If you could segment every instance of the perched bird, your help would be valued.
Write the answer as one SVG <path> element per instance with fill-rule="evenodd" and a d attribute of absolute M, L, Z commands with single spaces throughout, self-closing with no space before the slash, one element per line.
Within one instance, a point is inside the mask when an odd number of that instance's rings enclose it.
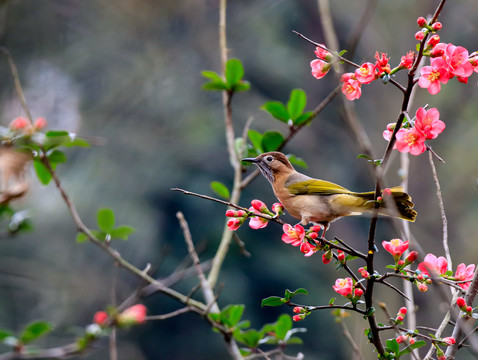
<path fill-rule="evenodd" d="M 341 217 L 360 214 L 373 211 L 375 191 L 361 193 L 353 192 L 341 186 L 331 182 L 312 178 L 296 171 L 286 156 L 279 152 L 268 152 L 253 158 L 246 158 L 241 161 L 251 162 L 257 165 L 264 176 L 271 184 L 275 195 L 290 215 L 300 220 L 305 227 L 309 222 L 322 225 L 325 233 L 330 223 Z M 386 201 L 380 201 L 378 210 L 379 214 L 396 217 L 413 222 L 417 214 L 413 207 L 412 198 L 399 187 L 392 187 L 390 196 L 396 204 L 396 209 L 386 209 Z"/>

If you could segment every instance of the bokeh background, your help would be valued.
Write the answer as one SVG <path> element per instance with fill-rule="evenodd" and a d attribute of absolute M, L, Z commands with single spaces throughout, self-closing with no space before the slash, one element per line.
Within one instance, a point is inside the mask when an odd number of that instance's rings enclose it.
<path fill-rule="evenodd" d="M 183 211 L 189 223 L 195 243 L 202 247 L 201 260 L 213 257 L 224 225 L 224 206 L 170 191 L 175 186 L 212 196 L 209 185 L 214 179 L 232 185 L 232 173 L 225 148 L 223 113 L 220 94 L 202 91 L 201 70 L 220 71 L 218 40 L 218 1 L 123 0 L 53 1 L 4 0 L 0 2 L 0 44 L 8 48 L 16 62 L 33 117 L 46 116 L 50 128 L 70 130 L 92 140 L 92 148 L 67 150 L 68 161 L 57 170 L 86 224 L 94 228 L 97 208 L 109 207 L 115 210 L 118 222 L 138 229 L 128 242 L 117 241 L 114 245 L 124 257 L 140 268 L 151 262 L 156 278 L 168 277 L 187 257 L 187 250 L 174 213 Z M 116 302 L 120 302 L 138 287 L 137 279 L 115 266 L 109 257 L 91 244 L 77 244 L 75 227 L 54 185 L 41 186 L 31 172 L 32 189 L 27 197 L 13 205 L 17 209 L 29 209 L 35 227 L 34 232 L 0 240 L 0 328 L 19 331 L 32 320 L 48 320 L 55 325 L 54 332 L 38 346 L 55 346 L 71 342 L 80 329 L 90 323 L 94 313 L 112 303 L 112 286 L 116 287 Z M 314 57 L 312 46 L 291 33 L 294 29 L 317 41 L 324 42 L 316 0 L 246 0 L 228 2 L 228 56 L 241 59 L 252 90 L 234 96 L 233 113 L 238 134 L 249 117 L 253 117 L 252 129 L 263 131 L 272 127 L 286 134 L 287 128 L 259 109 L 266 100 L 286 101 L 292 88 L 303 88 L 308 94 L 308 111 L 314 108 L 338 83 L 331 74 L 319 82 L 310 75 L 309 63 Z M 338 276 L 333 265 L 323 266 L 319 256 L 308 258 L 280 241 L 281 227 L 273 224 L 256 232 L 245 226 L 237 232 L 253 256 L 246 258 L 233 243 L 219 280 L 223 286 L 219 300 L 221 306 L 234 302 L 247 305 L 243 318 L 251 320 L 254 329 L 275 320 L 279 314 L 292 312 L 286 307 L 260 309 L 261 298 L 282 294 L 285 288 L 307 288 L 311 295 L 297 299 L 308 304 L 322 304 L 336 296 L 331 287 Z M 453 79 L 437 96 L 430 96 L 426 90 L 418 90 L 412 111 L 426 104 L 438 108 L 448 128 L 431 146 L 447 163 L 436 163 L 448 219 L 451 251 L 456 265 L 477 261 L 476 220 L 478 216 L 477 189 L 478 166 L 477 75 L 466 86 Z M 366 160 L 356 158 L 360 150 L 344 118 L 340 99 L 336 98 L 324 112 L 288 144 L 284 152 L 297 154 L 309 164 L 308 175 L 337 182 L 349 188 L 364 191 L 374 188 Z M 153 322 L 119 334 L 120 359 L 219 359 L 228 357 L 223 341 L 198 315 L 188 314 L 161 322 Z M 432 14 L 438 1 L 378 1 L 370 23 L 362 35 L 353 61 L 372 61 L 375 50 L 387 52 L 393 64 L 415 47 L 416 17 Z M 410 229 L 425 251 L 441 255 L 442 224 L 427 154 L 410 159 L 410 191 L 420 216 Z M 364 87 L 362 98 L 353 105 L 379 157 L 387 146 L 381 135 L 387 123 L 396 121 L 402 97 L 394 87 L 377 82 Z M 288 353 L 302 352 L 310 359 L 351 359 L 351 355 L 340 328 L 329 311 L 312 315 L 299 325 L 307 328 L 303 345 L 289 348 Z M 478 8 L 474 0 L 447 3 L 440 18 L 444 26 L 440 33 L 442 40 L 476 50 Z M 331 11 L 341 46 L 345 44 L 367 1 L 331 0 Z M 5 59 L 0 64 L 0 120 L 4 126 L 22 113 Z M 365 249 L 369 218 L 352 218 L 335 223 L 328 235 L 340 237 L 361 249 Z M 419 324 L 437 327 L 444 309 L 440 308 L 436 290 L 432 286 L 427 294 L 416 293 Z M 256 197 L 270 204 L 276 201 L 267 182 L 259 177 L 245 190 L 240 204 L 246 206 Z M 368 359 L 376 358 L 363 335 L 364 321 L 354 313 L 346 322 Z M 150 314 L 163 314 L 181 306 L 164 296 L 156 295 L 144 300 Z M 386 301 L 393 314 L 402 302 L 388 289 L 380 289 L 375 299 Z M 380 221 L 376 240 L 389 240 L 397 235 L 388 221 Z M 81 359 L 108 359 L 106 339 Z M 397 155 L 386 177 L 391 186 L 399 183 Z M 191 277 L 174 286 L 186 294 L 198 281 Z M 384 266 L 391 258 L 382 251 L 377 262 Z M 464 350 L 461 359 L 472 356 Z"/>

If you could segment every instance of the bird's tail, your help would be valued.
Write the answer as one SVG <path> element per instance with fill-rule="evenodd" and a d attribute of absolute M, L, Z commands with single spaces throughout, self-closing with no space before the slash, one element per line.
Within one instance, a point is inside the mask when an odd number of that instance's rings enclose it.
<path fill-rule="evenodd" d="M 413 209 L 414 205 L 411 198 L 408 194 L 404 192 L 402 187 L 398 186 L 396 187 L 390 188 L 392 198 L 395 204 L 395 207 L 387 206 L 387 199 L 385 198 L 380 202 L 379 209 L 379 213 L 382 215 L 392 216 L 409 221 L 414 222 L 417 215 L 417 212 Z M 366 205 L 371 211 L 374 206 L 374 201 L 375 192 L 366 192 L 364 193 L 357 193 L 353 194 L 367 200 Z"/>

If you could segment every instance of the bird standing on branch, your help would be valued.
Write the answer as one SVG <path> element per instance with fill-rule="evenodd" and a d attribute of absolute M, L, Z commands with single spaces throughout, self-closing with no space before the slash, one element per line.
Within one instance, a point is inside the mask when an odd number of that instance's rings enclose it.
<path fill-rule="evenodd" d="M 341 186 L 331 182 L 312 178 L 296 171 L 285 155 L 279 152 L 268 152 L 253 158 L 246 158 L 241 161 L 251 162 L 258 166 L 262 174 L 271 184 L 275 195 L 283 205 L 290 215 L 301 220 L 302 225 L 313 223 L 321 225 L 325 232 L 328 228 L 330 223 L 341 217 L 353 215 L 359 215 L 365 212 L 373 212 L 376 203 L 374 191 L 361 193 L 353 192 Z M 383 193 L 383 197 L 390 196 L 390 201 L 383 199 L 379 201 L 378 214 L 395 217 L 413 222 L 418 212 L 412 209 L 414 205 L 409 195 L 400 187 L 393 187 L 388 194 Z M 387 203 L 396 205 L 387 207 Z"/>

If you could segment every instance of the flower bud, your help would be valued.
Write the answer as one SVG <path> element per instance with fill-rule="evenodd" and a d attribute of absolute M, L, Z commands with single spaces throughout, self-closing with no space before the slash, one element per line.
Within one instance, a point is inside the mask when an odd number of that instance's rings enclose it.
<path fill-rule="evenodd" d="M 44 117 L 40 117 L 36 119 L 34 123 L 34 129 L 37 130 L 43 129 L 43 128 L 47 126 L 47 122 L 45 118 Z"/>
<path fill-rule="evenodd" d="M 356 288 L 354 291 L 354 297 L 358 299 L 359 298 L 363 295 L 364 292 L 363 291 L 361 288 Z"/>
<path fill-rule="evenodd" d="M 400 260 L 397 262 L 397 266 L 400 267 L 404 266 L 405 264 L 406 263 L 402 260 Z"/>
<path fill-rule="evenodd" d="M 434 58 L 443 56 L 444 54 L 444 49 L 438 47 L 434 47 L 430 52 L 430 57 Z"/>
<path fill-rule="evenodd" d="M 407 308 L 405 307 L 401 307 L 399 310 L 399 314 L 406 315 L 407 313 Z"/>
<path fill-rule="evenodd" d="M 309 229 L 309 230 L 313 232 L 318 232 L 322 229 L 319 225 L 315 225 L 313 226 Z"/>
<path fill-rule="evenodd" d="M 301 243 L 300 247 L 300 251 L 305 254 L 307 254 L 311 249 L 312 251 L 312 246 L 311 244 L 307 242 L 302 242 L 304 243 Z"/>
<path fill-rule="evenodd" d="M 409 341 L 410 345 L 413 345 L 415 343 L 415 339 L 412 337 L 410 337 L 408 341 Z"/>
<path fill-rule="evenodd" d="M 316 232 L 312 232 L 309 234 L 307 235 L 312 239 L 316 239 L 318 237 L 318 233 Z"/>
<path fill-rule="evenodd" d="M 345 255 L 343 251 L 339 250 L 338 249 L 337 256 L 338 259 L 342 264 L 345 260 Z"/>
<path fill-rule="evenodd" d="M 102 327 L 105 326 L 108 319 L 108 315 L 107 313 L 103 311 L 100 311 L 95 313 L 93 319 L 93 323 L 94 323 Z"/>
<path fill-rule="evenodd" d="M 332 251 L 330 250 L 328 251 L 322 255 L 322 262 L 325 264 L 331 263 L 330 262 L 332 258 Z"/>
<path fill-rule="evenodd" d="M 456 341 L 454 337 L 446 337 L 441 340 L 443 341 L 450 346 L 456 343 Z"/>
<path fill-rule="evenodd" d="M 407 265 L 412 263 L 416 260 L 418 256 L 418 252 L 417 251 L 413 251 L 409 253 L 405 259 L 405 264 Z"/>
<path fill-rule="evenodd" d="M 117 320 L 117 324 L 120 326 L 128 326 L 140 324 L 145 322 L 146 316 L 146 312 L 147 310 L 145 306 L 141 304 L 137 304 L 128 308 L 118 315 Z"/>
<path fill-rule="evenodd" d="M 228 217 L 236 217 L 236 213 L 235 211 L 230 209 L 231 210 L 227 210 L 225 214 L 227 218 Z"/>
<path fill-rule="evenodd" d="M 467 306 L 466 308 L 466 312 L 470 314 L 471 314 L 473 309 L 472 308 L 471 306 Z"/>
<path fill-rule="evenodd" d="M 264 202 L 263 202 L 259 200 L 252 200 L 251 203 L 252 207 L 256 210 L 261 213 L 265 210 L 267 209 L 267 207 Z"/>
<path fill-rule="evenodd" d="M 301 315 L 295 315 L 292 317 L 293 321 L 297 322 L 302 320 L 306 317 L 305 316 L 304 314 L 299 314 Z"/>
<path fill-rule="evenodd" d="M 459 308 L 463 310 L 464 307 L 465 309 L 467 305 L 465 299 L 462 297 L 458 297 L 456 303 Z"/>
<path fill-rule="evenodd" d="M 468 82 L 468 77 L 465 77 L 457 76 L 457 80 L 461 83 L 467 84 Z"/>
<path fill-rule="evenodd" d="M 426 292 L 428 290 L 428 286 L 426 284 L 420 283 L 418 286 L 418 290 L 421 292 Z"/>
<path fill-rule="evenodd" d="M 398 317 L 397 315 L 396 321 L 402 322 L 404 319 L 404 317 L 400 315 Z"/>
<path fill-rule="evenodd" d="M 436 34 L 432 36 L 428 41 L 427 45 L 431 47 L 435 47 L 440 41 L 440 39 L 439 35 L 436 35 Z"/>
<path fill-rule="evenodd" d="M 432 29 L 436 31 L 440 30 L 442 27 L 442 23 L 440 22 L 436 22 L 432 25 Z"/>
<path fill-rule="evenodd" d="M 284 210 L 284 208 L 282 204 L 280 203 L 274 203 L 272 206 L 272 210 L 276 215 L 280 215 L 283 214 Z"/>
<path fill-rule="evenodd" d="M 367 270 L 366 270 L 362 267 L 358 269 L 358 271 L 361 275 L 363 278 L 367 279 L 371 276 L 370 275 Z"/>
<path fill-rule="evenodd" d="M 427 22 L 425 18 L 423 17 L 418 17 L 417 22 L 418 26 L 423 27 L 427 25 Z"/>
<path fill-rule="evenodd" d="M 424 32 L 422 31 L 418 31 L 415 35 L 415 39 L 419 41 L 423 40 L 425 36 Z"/>
<path fill-rule="evenodd" d="M 11 130 L 19 132 L 23 132 L 25 134 L 30 134 L 31 136 L 32 131 L 32 127 L 30 122 L 27 118 L 23 117 L 17 117 L 11 122 L 9 126 Z"/>
<path fill-rule="evenodd" d="M 236 213 L 236 217 L 244 217 L 246 216 L 246 212 L 243 210 L 238 210 Z"/>
<path fill-rule="evenodd" d="M 403 342 L 405 338 L 405 336 L 398 336 L 396 339 L 397 343 L 399 343 L 399 344 Z"/>
<path fill-rule="evenodd" d="M 299 307 L 297 306 L 293 308 L 293 312 L 299 314 L 303 312 L 304 310 L 304 308 L 303 307 Z"/>

